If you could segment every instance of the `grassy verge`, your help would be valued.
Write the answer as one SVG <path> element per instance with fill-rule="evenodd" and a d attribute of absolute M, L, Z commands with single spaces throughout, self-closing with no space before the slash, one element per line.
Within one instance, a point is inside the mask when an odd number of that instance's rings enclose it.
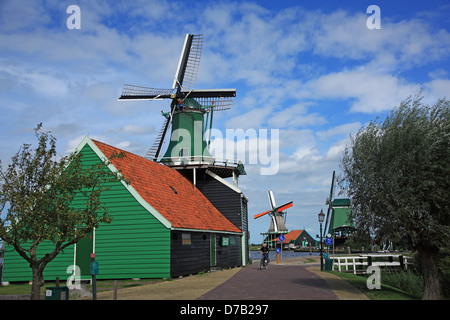
<path fill-rule="evenodd" d="M 327 271 L 338 276 L 355 287 L 372 300 L 416 300 L 421 299 L 421 279 L 410 272 L 406 271 L 401 271 L 394 273 L 381 273 L 381 289 L 367 289 L 367 280 L 370 275 L 354 275 L 353 273 L 349 273 L 334 271 Z"/>
<path fill-rule="evenodd" d="M 31 294 L 31 286 L 27 283 L 21 283 L 19 284 L 12 284 L 5 286 L 0 286 L 0 295 L 20 295 Z M 142 279 L 138 280 L 117 280 L 117 288 L 125 288 L 138 286 L 163 281 L 167 281 L 167 279 Z M 114 280 L 97 280 L 96 283 L 97 292 L 111 290 L 113 290 L 114 286 Z M 40 289 L 41 293 L 45 293 L 46 287 L 54 286 L 57 284 L 50 282 L 46 283 Z M 65 281 L 60 282 L 60 286 L 64 286 L 66 285 Z M 90 290 L 92 286 L 87 284 L 87 288 Z"/>

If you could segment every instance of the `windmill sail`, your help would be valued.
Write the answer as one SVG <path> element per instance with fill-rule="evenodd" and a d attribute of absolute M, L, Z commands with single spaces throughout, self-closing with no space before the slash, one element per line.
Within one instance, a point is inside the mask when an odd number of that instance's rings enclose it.
<path fill-rule="evenodd" d="M 166 131 L 167 131 L 168 123 L 169 119 L 167 118 L 166 118 L 159 133 L 158 133 L 157 137 L 154 142 L 150 149 L 148 151 L 145 157 L 147 159 L 153 160 L 153 159 L 157 158 L 157 156 L 160 152 L 161 141 L 162 141 Z"/>
<path fill-rule="evenodd" d="M 185 40 L 185 41 L 176 74 L 174 80 L 173 87 L 174 89 L 178 87 L 188 90 L 194 88 L 198 72 L 200 62 L 202 47 L 203 39 L 203 35 L 195 35 L 187 34 Z"/>
<path fill-rule="evenodd" d="M 123 88 L 122 93 L 119 100 L 154 100 L 165 99 L 170 98 L 175 89 L 161 89 L 125 84 Z"/>
<path fill-rule="evenodd" d="M 283 216 L 284 212 L 283 211 L 293 206 L 293 200 L 279 206 L 276 206 L 275 200 L 273 194 L 273 193 L 270 189 L 268 192 L 269 201 L 272 209 L 256 215 L 255 214 L 254 219 L 257 219 L 269 213 L 271 219 L 271 223 L 268 231 L 276 233 L 279 232 L 286 232 L 287 230 L 285 223 L 285 219 Z"/>
<path fill-rule="evenodd" d="M 333 171 L 331 185 L 330 194 L 329 198 L 326 202 L 327 205 L 328 203 L 328 208 L 326 218 L 325 229 L 324 227 L 323 232 L 326 232 L 331 214 L 330 213 L 332 210 L 332 203 L 333 199 L 332 199 L 334 191 L 335 175 L 335 171 Z"/>
<path fill-rule="evenodd" d="M 211 110 L 218 111 L 229 110 L 236 94 L 236 89 L 193 89 L 196 81 L 200 62 L 203 40 L 203 35 L 197 35 L 187 34 L 184 43 L 174 80 L 172 88 L 168 89 L 162 89 L 126 84 L 124 86 L 119 100 L 125 101 L 140 100 L 152 100 L 171 99 L 170 112 L 165 114 L 166 118 L 161 130 L 155 140 L 146 157 L 151 158 L 155 161 L 159 159 L 164 141 L 169 128 L 172 126 L 172 132 L 171 141 L 165 154 L 161 160 L 170 165 L 176 165 L 179 161 L 172 161 L 185 151 L 193 158 L 212 162 L 208 150 L 199 155 L 193 146 L 196 145 L 202 146 L 200 149 L 204 150 L 203 145 L 203 130 L 198 133 L 196 127 L 189 123 L 189 121 L 202 121 L 205 113 Z M 191 150 L 186 151 L 184 147 L 180 150 L 180 145 L 176 143 L 177 136 L 173 134 L 177 129 L 184 129 L 190 132 L 191 136 L 196 137 L 200 137 L 198 141 L 191 143 Z M 191 113 L 191 119 L 186 121 L 188 111 Z M 175 126 L 183 126 L 179 128 Z M 187 163 L 183 160 L 183 164 Z"/>

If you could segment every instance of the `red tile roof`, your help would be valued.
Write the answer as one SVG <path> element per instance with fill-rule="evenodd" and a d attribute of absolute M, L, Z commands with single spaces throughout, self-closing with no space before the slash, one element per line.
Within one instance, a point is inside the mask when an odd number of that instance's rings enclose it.
<path fill-rule="evenodd" d="M 123 153 L 125 157 L 116 157 L 111 160 L 112 164 L 119 170 L 130 184 L 140 195 L 144 200 L 170 222 L 173 228 L 180 228 L 202 230 L 208 230 L 232 232 L 240 232 L 242 231 L 238 228 L 220 213 L 211 203 L 190 181 L 185 178 L 177 171 L 171 168 L 117 148 L 108 145 L 98 141 L 92 140 L 104 155 L 109 158 L 112 154 Z"/>
<path fill-rule="evenodd" d="M 288 233 L 284 235 L 285 241 L 284 239 L 283 243 L 290 243 L 291 241 L 295 241 L 300 235 L 304 230 L 305 229 L 301 229 L 299 230 L 293 230 Z M 276 238 L 271 241 L 274 242 L 280 243 L 279 238 Z"/>
<path fill-rule="evenodd" d="M 293 230 L 286 234 L 285 237 L 285 241 L 284 239 L 283 243 L 289 243 L 291 241 L 295 241 L 300 235 L 303 231 L 303 229 L 299 229 L 301 230 Z"/>

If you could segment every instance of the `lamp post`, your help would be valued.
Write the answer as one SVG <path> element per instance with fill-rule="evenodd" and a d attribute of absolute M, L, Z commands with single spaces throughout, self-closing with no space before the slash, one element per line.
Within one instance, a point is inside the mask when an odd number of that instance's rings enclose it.
<path fill-rule="evenodd" d="M 321 212 L 318 215 L 318 219 L 320 226 L 320 261 L 321 271 L 323 271 L 323 251 L 322 246 L 323 248 L 322 239 L 323 236 L 322 231 L 322 224 L 324 220 L 325 216 L 322 209 L 321 208 Z"/>

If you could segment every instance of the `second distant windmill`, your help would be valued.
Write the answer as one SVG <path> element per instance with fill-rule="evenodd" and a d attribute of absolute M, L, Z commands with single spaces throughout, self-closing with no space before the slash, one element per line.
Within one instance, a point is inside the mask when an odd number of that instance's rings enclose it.
<path fill-rule="evenodd" d="M 293 201 L 291 201 L 279 206 L 276 205 L 274 197 L 272 190 L 268 190 L 268 195 L 271 209 L 262 213 L 255 215 L 254 220 L 266 215 L 269 215 L 271 219 L 271 223 L 269 228 L 266 233 L 260 233 L 265 237 L 264 242 L 268 244 L 269 247 L 274 247 L 279 236 L 288 233 L 288 230 L 285 224 L 287 212 L 283 211 L 293 206 Z"/>

